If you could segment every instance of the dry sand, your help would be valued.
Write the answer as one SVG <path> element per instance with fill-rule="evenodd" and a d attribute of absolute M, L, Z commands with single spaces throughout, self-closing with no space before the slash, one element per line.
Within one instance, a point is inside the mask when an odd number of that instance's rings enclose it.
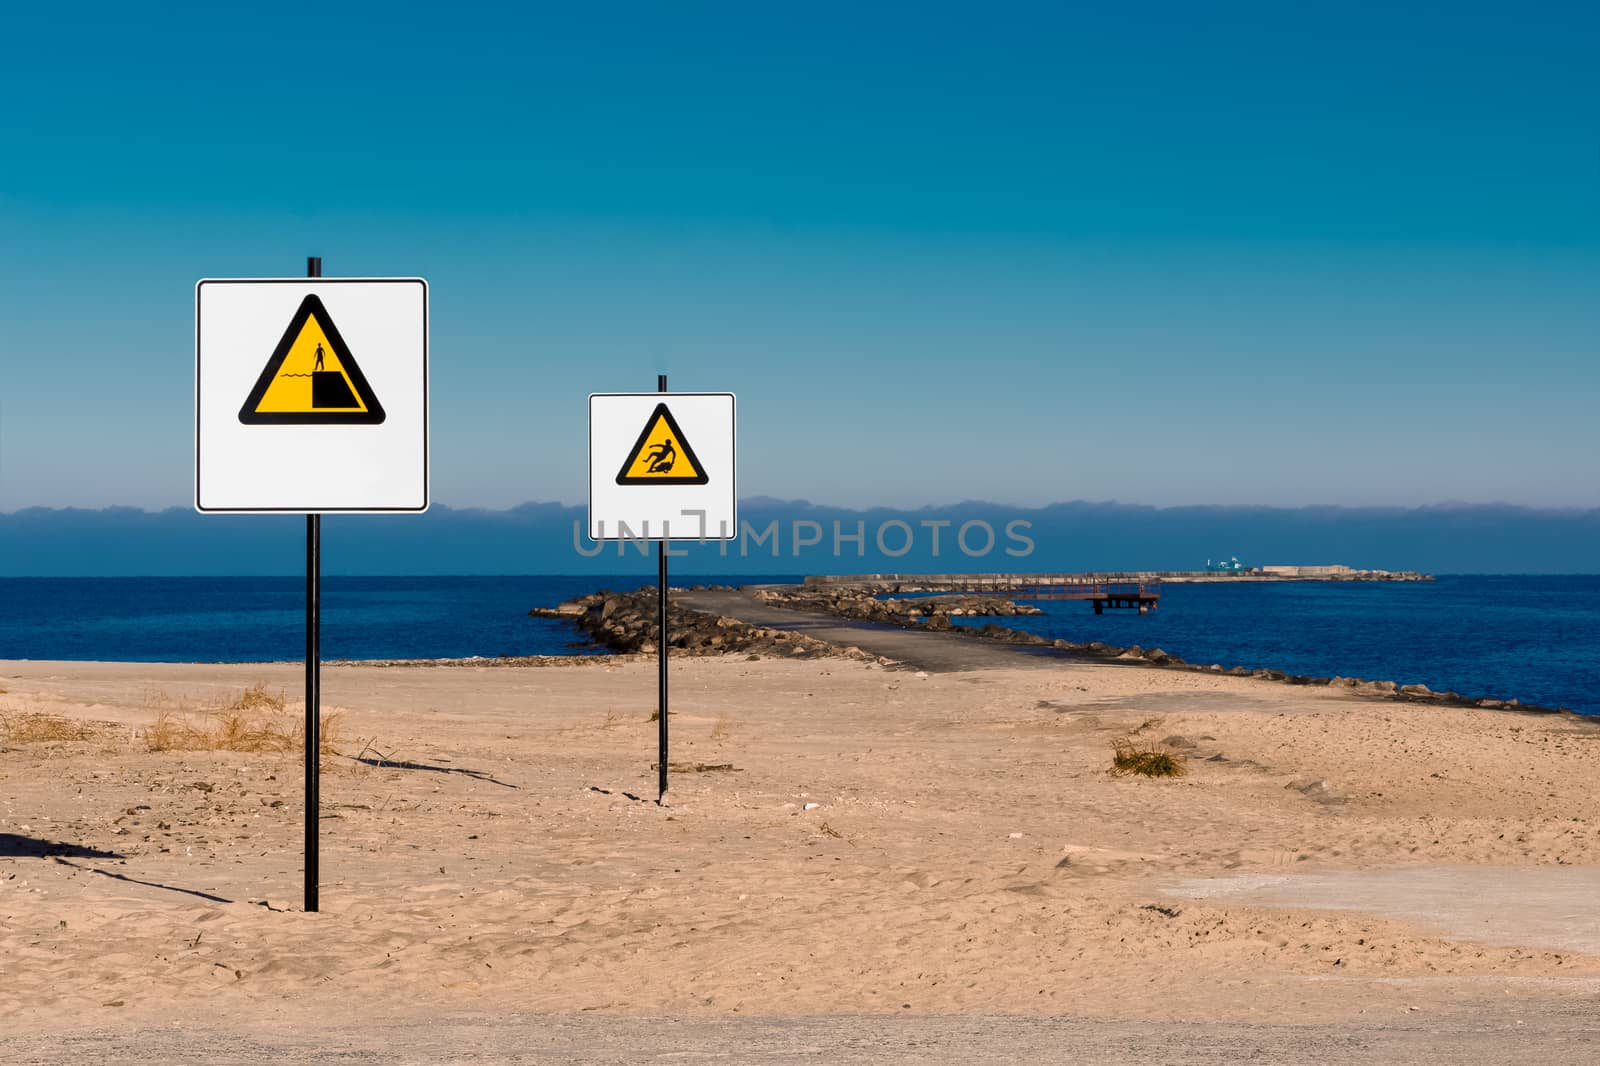
<path fill-rule="evenodd" d="M 1600 986 L 1600 942 L 1572 903 L 1599 882 L 1599 727 L 1577 718 L 1424 707 L 1253 680 L 1095 664 L 931 674 L 841 660 L 749 662 L 735 657 L 673 664 L 673 762 L 735 768 L 674 773 L 666 807 L 655 805 L 654 661 L 610 660 L 535 667 L 327 666 L 323 702 L 342 709 L 340 753 L 324 757 L 321 914 L 299 913 L 303 785 L 299 755 L 148 751 L 145 734 L 160 708 L 228 700 L 256 682 L 297 695 L 299 666 L 0 662 L 0 712 L 53 714 L 99 724 L 85 740 L 0 743 L 0 1014 L 6 1034 L 35 1041 L 92 1029 L 200 1025 L 233 1034 L 340 1023 L 426 1025 L 432 1019 L 611 1012 L 711 1025 L 732 1017 L 1010 1016 L 1171 1023 L 1404 1026 L 1409 1018 L 1590 1003 Z M 1175 740 L 1190 757 L 1186 777 L 1157 780 L 1108 776 L 1113 739 Z"/>

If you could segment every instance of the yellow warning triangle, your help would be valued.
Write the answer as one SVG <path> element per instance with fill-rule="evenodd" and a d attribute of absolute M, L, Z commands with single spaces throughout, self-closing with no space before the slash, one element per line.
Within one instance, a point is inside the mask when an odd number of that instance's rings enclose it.
<path fill-rule="evenodd" d="M 707 484 L 709 477 L 664 401 L 654 409 L 616 478 L 616 484 L 623 485 L 676 484 Z"/>
<path fill-rule="evenodd" d="M 246 424 L 379 424 L 385 420 L 385 413 L 321 300 L 311 293 L 302 301 L 239 413 L 239 420 Z"/>

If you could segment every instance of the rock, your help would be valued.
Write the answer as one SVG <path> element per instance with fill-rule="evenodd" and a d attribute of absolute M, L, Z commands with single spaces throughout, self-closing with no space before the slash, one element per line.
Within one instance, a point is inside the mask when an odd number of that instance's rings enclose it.
<path fill-rule="evenodd" d="M 1403 695 L 1424 697 L 1428 697 L 1434 695 L 1430 689 L 1425 685 L 1421 684 L 1409 684 L 1399 687 L 1399 693 Z"/>

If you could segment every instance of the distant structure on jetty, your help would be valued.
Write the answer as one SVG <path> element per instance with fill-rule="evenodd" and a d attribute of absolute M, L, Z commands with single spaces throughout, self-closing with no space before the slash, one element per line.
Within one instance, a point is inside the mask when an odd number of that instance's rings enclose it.
<path fill-rule="evenodd" d="M 1398 582 L 1433 581 L 1432 576 L 1418 572 L 1358 569 L 1339 564 L 1318 565 L 1269 565 L 1235 570 L 1063 572 L 1019 574 L 905 574 L 817 575 L 805 577 L 805 584 L 810 587 L 895 585 L 899 591 L 1003 591 L 1057 585 L 1076 585 L 1096 583 L 1187 583 L 1317 581 L 1375 581 Z"/>
<path fill-rule="evenodd" d="M 1015 574 L 909 574 L 815 575 L 804 578 L 807 588 L 850 588 L 874 594 L 932 593 L 971 593 L 1001 595 L 1020 600 L 1082 600 L 1090 603 L 1096 614 L 1118 609 L 1135 610 L 1143 614 L 1158 608 L 1162 583 L 1271 582 L 1310 581 L 1432 581 L 1432 576 L 1408 571 L 1358 570 L 1341 564 L 1323 565 L 1279 565 L 1224 570 L 1051 573 Z"/>

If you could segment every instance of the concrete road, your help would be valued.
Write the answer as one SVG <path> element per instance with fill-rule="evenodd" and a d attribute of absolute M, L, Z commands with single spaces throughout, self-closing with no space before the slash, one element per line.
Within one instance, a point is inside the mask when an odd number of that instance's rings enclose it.
<path fill-rule="evenodd" d="M 674 598 L 683 605 L 706 613 L 729 616 L 753 625 L 795 631 L 837 645 L 858 647 L 873 654 L 898 660 L 916 668 L 934 672 L 1055 665 L 1074 658 L 1067 653 L 1037 646 L 1011 645 L 945 633 L 905 629 L 849 620 L 830 615 L 771 606 L 757 601 L 746 591 L 686 591 L 674 593 Z"/>

